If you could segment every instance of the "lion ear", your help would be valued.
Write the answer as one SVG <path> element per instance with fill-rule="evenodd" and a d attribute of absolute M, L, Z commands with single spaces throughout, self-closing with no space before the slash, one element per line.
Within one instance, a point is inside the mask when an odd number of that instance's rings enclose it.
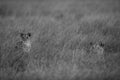
<path fill-rule="evenodd" d="M 22 33 L 20 33 L 20 37 L 23 38 L 24 34 Z"/>
<path fill-rule="evenodd" d="M 31 37 L 31 33 L 28 33 L 28 36 Z"/>
<path fill-rule="evenodd" d="M 22 40 L 25 40 L 26 38 L 26 34 L 22 33 L 20 33 L 20 36 Z"/>

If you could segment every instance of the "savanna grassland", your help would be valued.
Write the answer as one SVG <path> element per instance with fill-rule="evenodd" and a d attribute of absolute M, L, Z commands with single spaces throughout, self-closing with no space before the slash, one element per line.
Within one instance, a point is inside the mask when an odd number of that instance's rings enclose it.
<path fill-rule="evenodd" d="M 1 80 L 120 80 L 120 0 L 0 0 L 0 76 Z M 25 52 L 22 47 L 22 44 L 17 44 L 21 40 L 20 33 L 31 33 L 31 39 L 30 37 L 31 44 L 31 48 L 29 52 Z"/>

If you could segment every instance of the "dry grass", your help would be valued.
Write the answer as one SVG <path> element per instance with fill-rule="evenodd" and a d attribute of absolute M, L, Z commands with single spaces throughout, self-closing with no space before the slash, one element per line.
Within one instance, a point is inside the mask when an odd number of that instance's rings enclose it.
<path fill-rule="evenodd" d="M 94 79 L 105 80 L 109 79 L 110 80 L 119 79 L 119 71 L 120 63 L 119 65 L 120 59 L 119 61 L 120 55 L 119 56 L 120 49 L 120 45 L 119 47 L 120 40 L 119 36 L 120 32 L 120 16 L 119 1 L 117 0 L 89 0 L 73 0 L 67 1 L 69 0 L 64 0 L 60 1 L 56 0 L 46 1 L 48 0 L 32 1 L 20 1 L 14 0 L 10 1 L 4 0 L 6 1 L 1 1 L 0 6 L 0 77 L 4 80 L 14 79 L 15 80 L 28 80 L 32 79 L 39 80 L 89 80 Z M 19 33 L 29 32 L 32 34 L 31 41 L 32 42 L 31 47 L 31 52 L 24 52 L 21 45 L 16 45 L 21 39 Z M 101 47 L 100 42 L 102 42 L 102 46 Z"/>

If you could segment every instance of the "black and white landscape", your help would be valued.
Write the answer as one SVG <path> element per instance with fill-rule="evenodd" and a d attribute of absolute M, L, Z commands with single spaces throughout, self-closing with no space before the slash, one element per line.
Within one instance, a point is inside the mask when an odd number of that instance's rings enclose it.
<path fill-rule="evenodd" d="M 0 0 L 0 80 L 120 80 L 120 0 Z"/>

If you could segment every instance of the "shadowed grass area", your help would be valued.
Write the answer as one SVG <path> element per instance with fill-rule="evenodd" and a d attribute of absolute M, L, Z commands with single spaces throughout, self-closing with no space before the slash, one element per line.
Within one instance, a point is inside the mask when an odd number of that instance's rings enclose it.
<path fill-rule="evenodd" d="M 117 0 L 89 0 L 73 0 L 67 1 L 69 0 L 64 0 L 60 1 L 56 0 L 46 1 L 48 0 L 32 1 L 18 1 L 14 0 L 10 1 L 4 0 L 6 1 L 1 1 L 0 6 L 0 78 L 3 80 L 42 80 L 97 80 L 95 79 L 102 80 L 108 80 L 106 79 L 112 80 L 119 79 L 120 56 L 119 54 L 120 50 L 119 41 L 120 40 L 119 35 L 120 30 L 119 1 Z M 31 50 L 27 52 L 24 51 L 22 40 L 20 36 L 21 33 L 31 33 L 31 37 L 29 41 L 31 42 Z"/>

